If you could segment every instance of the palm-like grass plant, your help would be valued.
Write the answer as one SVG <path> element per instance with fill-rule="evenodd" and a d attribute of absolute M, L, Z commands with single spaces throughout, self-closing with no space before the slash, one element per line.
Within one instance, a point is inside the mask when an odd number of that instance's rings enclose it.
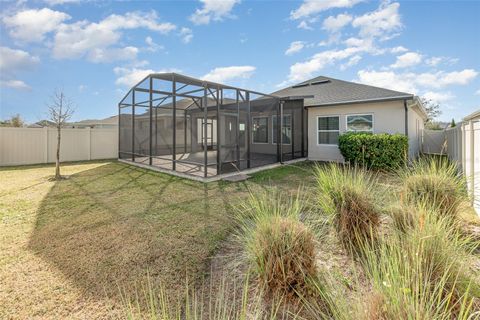
<path fill-rule="evenodd" d="M 375 308 L 364 308 L 380 318 L 389 319 L 467 319 L 472 312 L 472 303 L 476 285 L 470 277 L 468 264 L 473 248 L 471 241 L 460 234 L 457 228 L 453 227 L 451 219 L 421 205 L 416 210 L 414 223 L 406 226 L 404 230 L 397 230 L 382 240 L 378 246 L 373 247 L 367 244 L 363 250 L 364 255 L 362 261 L 365 270 L 373 284 L 374 294 L 379 297 Z"/>
<path fill-rule="evenodd" d="M 399 173 L 402 187 L 401 190 L 401 202 L 405 205 L 427 204 L 440 214 L 454 219 L 458 216 L 458 212 L 461 204 L 466 200 L 467 196 L 465 185 L 465 180 L 457 166 L 445 158 L 432 157 L 430 158 L 421 158 L 412 163 L 412 165 L 403 169 Z"/>
<path fill-rule="evenodd" d="M 315 252 L 315 234 L 313 229 L 307 224 L 301 221 L 305 202 L 299 193 L 295 196 L 284 196 L 278 191 L 268 191 L 249 195 L 249 199 L 239 208 L 240 215 L 239 222 L 240 227 L 239 238 L 244 247 L 247 258 L 262 287 L 270 294 L 290 298 L 307 295 L 309 290 L 308 279 L 316 277 Z"/>
<path fill-rule="evenodd" d="M 340 239 L 347 249 L 358 249 L 363 241 L 371 242 L 375 240 L 379 224 L 380 212 L 377 189 L 378 179 L 376 175 L 371 173 L 364 168 L 358 167 L 343 166 L 335 164 L 330 164 L 323 166 L 317 166 L 315 171 L 318 188 L 318 203 L 322 211 L 332 218 Z"/>

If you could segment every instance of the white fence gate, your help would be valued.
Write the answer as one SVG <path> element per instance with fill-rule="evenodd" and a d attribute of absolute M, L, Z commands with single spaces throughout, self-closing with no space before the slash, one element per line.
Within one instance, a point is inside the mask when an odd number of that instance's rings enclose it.
<path fill-rule="evenodd" d="M 54 128 L 22 128 L 0 127 L 0 166 L 24 165 L 29 164 L 50 163 L 55 162 L 57 141 L 57 130 Z M 118 154 L 118 128 L 108 129 L 92 129 L 88 128 L 80 129 L 64 128 L 61 134 L 61 149 L 60 157 L 61 161 L 76 161 L 102 159 L 117 158 Z"/>

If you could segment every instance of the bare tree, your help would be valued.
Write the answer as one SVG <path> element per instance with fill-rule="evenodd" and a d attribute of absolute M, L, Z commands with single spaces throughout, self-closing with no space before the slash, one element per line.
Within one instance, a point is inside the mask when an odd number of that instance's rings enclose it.
<path fill-rule="evenodd" d="M 431 99 L 428 99 L 424 97 L 421 97 L 421 101 L 424 107 L 427 114 L 427 122 L 432 122 L 440 115 L 441 115 L 440 105 Z"/>
<path fill-rule="evenodd" d="M 62 90 L 56 90 L 52 96 L 50 103 L 46 106 L 48 106 L 48 112 L 49 120 L 55 123 L 55 127 L 57 128 L 57 139 L 56 158 L 55 179 L 58 180 L 62 178 L 60 172 L 60 152 L 61 134 L 61 130 L 72 116 L 74 112 L 73 102 L 67 98 Z"/>

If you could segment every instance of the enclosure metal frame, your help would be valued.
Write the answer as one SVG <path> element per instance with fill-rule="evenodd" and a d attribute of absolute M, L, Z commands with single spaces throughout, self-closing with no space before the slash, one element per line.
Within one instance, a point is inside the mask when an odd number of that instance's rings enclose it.
<path fill-rule="evenodd" d="M 239 115 L 240 103 L 247 103 L 247 119 L 246 123 L 247 141 L 247 168 L 251 168 L 251 115 L 250 94 L 277 99 L 278 101 L 277 115 L 279 119 L 277 126 L 277 162 L 283 163 L 283 136 L 281 132 L 283 126 L 284 102 L 290 100 L 302 100 L 313 96 L 293 97 L 280 97 L 255 91 L 198 79 L 175 73 L 155 73 L 147 76 L 130 89 L 118 104 L 119 126 L 119 135 L 118 139 L 119 145 L 118 158 L 121 153 L 131 155 L 131 160 L 135 163 L 135 106 L 149 107 L 149 165 L 152 166 L 153 151 L 153 109 L 155 108 L 155 120 L 157 116 L 157 108 L 169 98 L 172 98 L 173 135 L 172 148 L 172 171 L 176 171 L 177 162 L 187 162 L 183 160 L 176 160 L 176 154 L 177 97 L 192 99 L 192 103 L 185 109 L 185 129 L 187 125 L 187 110 L 194 105 L 204 112 L 203 123 L 203 128 L 204 160 L 204 178 L 208 177 L 208 166 L 216 164 L 217 175 L 222 174 L 222 165 L 229 162 L 221 162 L 221 148 L 217 145 L 216 163 L 209 164 L 207 156 L 208 126 L 208 109 L 212 106 L 208 106 L 208 98 L 211 97 L 215 102 L 215 109 L 217 121 L 216 131 L 217 137 L 217 144 L 219 144 L 221 132 L 219 123 L 220 115 L 220 106 L 224 104 L 224 90 L 234 90 L 236 93 L 237 115 Z M 126 107 L 132 107 L 132 141 L 131 153 L 120 149 L 120 124 L 121 110 Z M 301 119 L 301 158 L 306 157 L 305 139 L 307 136 L 305 122 L 305 109 L 302 104 Z M 171 91 L 155 90 L 153 86 L 153 79 L 170 81 L 172 85 Z M 238 124 L 236 135 L 237 159 L 231 162 L 240 162 L 239 142 L 240 129 Z M 135 96 L 136 92 L 148 93 L 150 100 L 138 102 Z M 199 89 L 183 92 L 178 92 L 189 85 L 199 87 Z M 149 79 L 149 89 L 144 89 L 139 86 Z M 158 99 L 153 99 L 153 94 L 161 94 L 166 96 Z M 292 159 L 295 158 L 294 144 L 292 135 Z M 193 95 L 203 91 L 203 95 L 199 96 Z M 131 94 L 131 102 L 126 100 Z M 294 129 L 292 116 L 292 133 Z M 160 102 L 154 107 L 154 102 Z M 181 83 L 181 87 L 176 86 Z M 187 138 L 185 134 L 185 142 Z"/>

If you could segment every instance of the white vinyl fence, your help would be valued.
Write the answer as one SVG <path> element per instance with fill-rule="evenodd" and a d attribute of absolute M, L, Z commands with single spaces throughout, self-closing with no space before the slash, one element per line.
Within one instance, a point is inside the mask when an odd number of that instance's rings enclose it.
<path fill-rule="evenodd" d="M 447 145 L 447 154 L 450 159 L 457 162 L 462 169 L 467 179 L 467 183 L 477 211 L 480 215 L 480 120 L 469 120 L 456 127 L 445 130 Z"/>
<path fill-rule="evenodd" d="M 54 128 L 22 128 L 0 127 L 0 166 L 6 166 L 32 164 L 49 163 L 55 162 L 57 141 L 57 130 Z M 62 129 L 61 138 L 60 161 L 76 161 L 102 159 L 117 158 L 118 154 L 118 128 L 108 129 L 92 129 L 88 128 L 80 129 L 66 128 Z"/>
<path fill-rule="evenodd" d="M 423 142 L 422 149 L 423 153 L 432 154 L 445 154 L 447 146 L 446 141 L 446 136 L 444 130 L 433 130 L 423 129 Z"/>

